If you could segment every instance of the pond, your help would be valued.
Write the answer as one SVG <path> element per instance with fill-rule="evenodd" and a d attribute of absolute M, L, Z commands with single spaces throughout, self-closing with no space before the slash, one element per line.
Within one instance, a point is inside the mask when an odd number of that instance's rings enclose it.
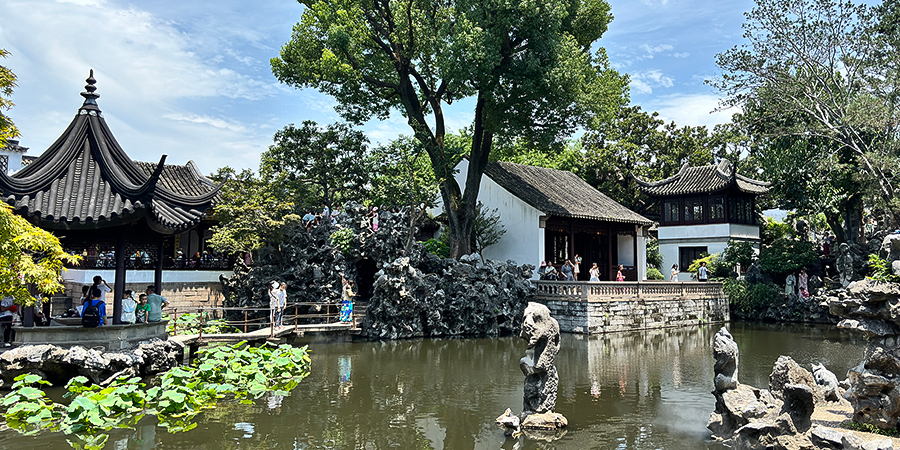
<path fill-rule="evenodd" d="M 521 409 L 523 377 L 517 365 L 526 344 L 518 338 L 415 340 L 387 342 L 312 343 L 312 373 L 287 397 L 270 396 L 251 405 L 227 404 L 198 415 L 198 428 L 185 433 L 170 434 L 146 417 L 134 430 L 113 430 L 106 449 L 230 449 L 234 448 L 305 449 L 717 449 L 704 426 L 715 403 L 712 395 L 713 363 L 710 342 L 718 326 L 703 326 L 595 336 L 563 335 L 557 365 L 561 381 L 557 409 L 570 420 L 564 437 L 551 443 L 506 438 L 493 422 L 508 407 L 517 412 Z M 737 323 L 727 325 L 740 347 L 739 381 L 765 388 L 776 357 L 785 353 L 807 368 L 814 362 L 823 363 L 841 378 L 862 359 L 865 342 L 863 335 L 826 326 L 786 326 Z M 7 429 L 0 433 L 0 449 L 68 448 L 63 434 L 51 433 L 29 438 Z"/>

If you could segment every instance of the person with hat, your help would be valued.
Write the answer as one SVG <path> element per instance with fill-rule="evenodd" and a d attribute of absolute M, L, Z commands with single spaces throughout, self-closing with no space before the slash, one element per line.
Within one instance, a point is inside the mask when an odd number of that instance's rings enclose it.
<path fill-rule="evenodd" d="M 280 285 L 278 281 L 273 281 L 270 283 L 271 287 L 269 291 L 270 321 L 271 326 L 276 326 L 276 322 L 280 321 L 279 304 L 280 291 L 279 288 Z"/>

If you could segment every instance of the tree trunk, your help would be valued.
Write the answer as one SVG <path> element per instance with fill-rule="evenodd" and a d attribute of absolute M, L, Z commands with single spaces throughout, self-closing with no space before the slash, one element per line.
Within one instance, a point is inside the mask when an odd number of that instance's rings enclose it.
<path fill-rule="evenodd" d="M 846 240 L 840 242 L 857 243 L 861 243 L 863 236 L 861 232 L 862 224 L 862 202 L 858 195 L 850 195 L 842 204 L 841 214 L 843 221 L 843 227 Z"/>
<path fill-rule="evenodd" d="M 842 224 L 840 213 L 836 213 L 828 211 L 825 212 L 826 220 L 832 232 L 835 236 L 836 241 L 834 245 L 836 247 L 838 243 L 846 242 L 846 239 Z"/>

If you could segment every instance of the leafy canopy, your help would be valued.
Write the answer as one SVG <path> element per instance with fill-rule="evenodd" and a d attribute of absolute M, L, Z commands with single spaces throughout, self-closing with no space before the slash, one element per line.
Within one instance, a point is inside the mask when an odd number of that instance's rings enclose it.
<path fill-rule="evenodd" d="M 11 118 L 4 114 L 4 112 L 10 110 L 15 104 L 9 99 L 12 95 L 16 85 L 17 76 L 6 66 L 0 65 L 0 143 L 5 144 L 6 140 L 15 138 L 19 136 L 19 131 L 15 126 Z M 0 58 L 6 58 L 10 55 L 7 50 L 0 48 Z"/>
<path fill-rule="evenodd" d="M 27 288 L 27 284 L 34 284 L 39 292 L 49 294 L 63 290 L 60 274 L 65 262 L 74 263 L 80 260 L 79 256 L 67 254 L 63 249 L 58 238 L 52 234 L 32 225 L 23 218 L 14 214 L 9 205 L 0 202 L 0 296 L 11 296 L 18 304 L 31 305 L 35 303 Z"/>

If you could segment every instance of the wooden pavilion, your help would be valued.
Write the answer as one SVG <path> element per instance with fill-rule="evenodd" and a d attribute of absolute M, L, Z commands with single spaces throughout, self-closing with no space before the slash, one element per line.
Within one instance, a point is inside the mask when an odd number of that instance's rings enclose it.
<path fill-rule="evenodd" d="M 152 260 L 155 265 L 154 283 L 158 293 L 162 289 L 163 243 L 165 238 L 191 229 L 199 224 L 217 199 L 219 188 L 198 172 L 192 163 L 187 166 L 165 165 L 166 154 L 162 156 L 157 164 L 136 162 L 130 159 L 112 134 L 97 103 L 96 82 L 91 71 L 84 91 L 80 95 L 86 99 L 67 129 L 41 156 L 11 176 L 0 170 L 0 192 L 2 199 L 12 206 L 15 212 L 41 228 L 56 232 L 66 249 L 90 248 L 100 245 L 110 245 L 114 250 L 115 271 L 113 324 L 121 323 L 122 302 L 126 280 L 126 259 L 130 256 L 129 247 L 148 249 L 155 254 Z"/>

